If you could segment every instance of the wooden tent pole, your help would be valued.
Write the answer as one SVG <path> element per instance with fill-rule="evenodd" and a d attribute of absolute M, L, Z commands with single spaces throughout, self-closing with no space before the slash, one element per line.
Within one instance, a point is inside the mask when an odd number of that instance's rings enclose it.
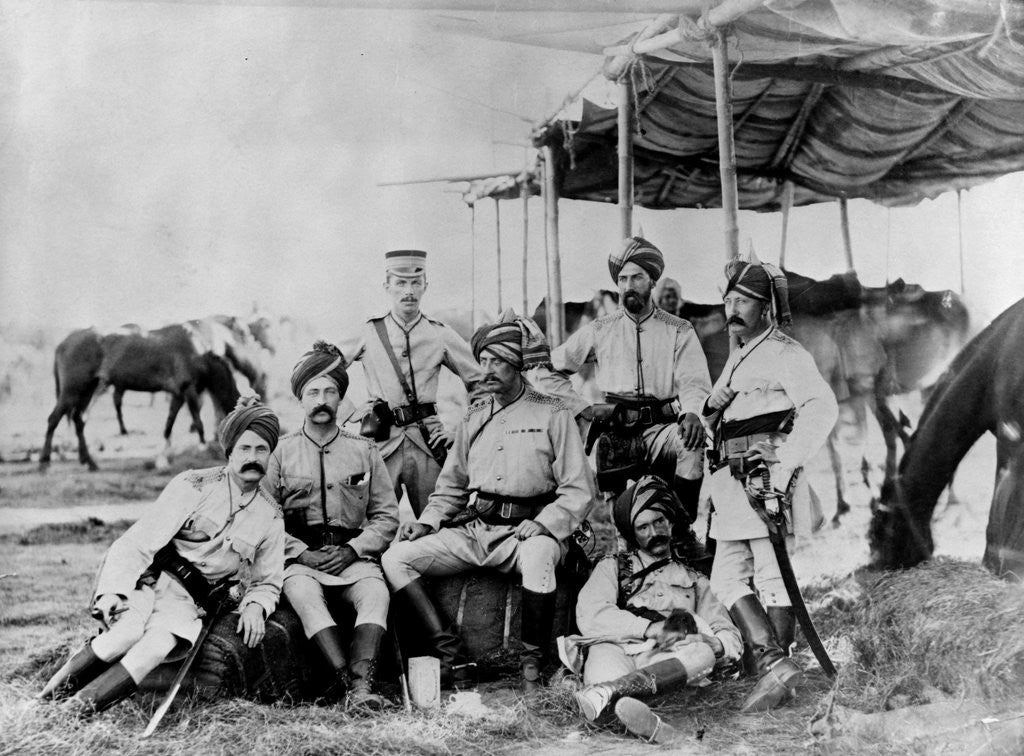
<path fill-rule="evenodd" d="M 476 289 L 475 262 L 476 258 L 475 249 L 475 203 L 470 205 L 471 213 L 471 256 L 470 267 L 471 289 L 471 313 L 470 317 L 471 331 L 475 332 L 476 328 Z"/>
<path fill-rule="evenodd" d="M 528 256 L 529 246 L 528 242 L 529 226 L 529 208 L 530 188 L 529 167 L 524 172 L 524 178 L 521 190 L 523 202 L 522 210 L 523 216 L 523 242 L 522 265 L 522 287 L 523 305 L 522 316 L 529 316 L 528 279 Z"/>
<path fill-rule="evenodd" d="M 618 135 L 617 151 L 618 155 L 618 202 L 620 217 L 620 238 L 624 239 L 632 236 L 633 188 L 633 158 L 632 139 L 633 91 L 631 69 L 627 68 L 617 83 L 618 101 L 617 123 Z"/>
<path fill-rule="evenodd" d="M 847 200 L 845 197 L 840 197 L 840 204 L 841 225 L 845 257 L 848 271 L 854 271 L 854 266 L 849 224 L 849 218 Z"/>
<path fill-rule="evenodd" d="M 719 152 L 719 159 L 722 205 L 725 216 L 725 243 L 727 260 L 738 256 L 739 249 L 737 173 L 728 64 L 728 53 L 725 35 L 717 31 L 712 45 Z"/>
<path fill-rule="evenodd" d="M 546 226 L 545 230 L 547 273 L 547 335 L 551 348 L 562 344 L 564 331 L 563 322 L 563 309 L 558 231 L 558 202 L 553 149 L 549 146 L 544 146 L 542 150 L 544 169 L 544 184 L 543 188 Z"/>
<path fill-rule="evenodd" d="M 957 189 L 957 210 L 958 232 L 959 271 L 960 275 L 960 294 L 962 297 L 965 293 L 964 260 L 963 235 L 962 206 L 962 199 L 963 189 Z"/>
<path fill-rule="evenodd" d="M 501 240 L 500 203 L 496 196 L 494 199 L 495 209 L 496 237 L 497 286 L 497 302 L 499 315 L 503 311 L 502 294 L 503 289 L 502 280 Z"/>
<path fill-rule="evenodd" d="M 793 182 L 786 180 L 783 185 L 782 208 L 782 227 L 779 260 L 779 267 L 785 269 L 785 259 L 787 248 L 787 241 L 789 216 L 792 206 L 794 191 L 794 187 Z"/>

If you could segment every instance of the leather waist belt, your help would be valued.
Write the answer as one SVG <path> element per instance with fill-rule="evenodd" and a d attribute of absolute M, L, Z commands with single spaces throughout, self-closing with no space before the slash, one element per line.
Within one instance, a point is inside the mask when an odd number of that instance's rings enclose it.
<path fill-rule="evenodd" d="M 531 519 L 545 507 L 557 499 L 557 494 L 554 490 L 546 493 L 530 497 L 515 497 L 483 492 L 477 492 L 476 508 L 482 521 L 488 524 L 497 525 L 517 524 L 527 519 Z"/>
<path fill-rule="evenodd" d="M 651 397 L 640 397 L 609 393 L 604 396 L 607 403 L 615 405 L 615 410 L 614 414 L 619 423 L 627 427 L 641 426 L 645 427 L 668 422 L 675 422 L 677 418 L 677 413 L 674 406 L 676 402 L 676 398 L 658 399 Z"/>
<path fill-rule="evenodd" d="M 305 508 L 296 510 L 291 513 L 285 510 L 285 529 L 288 534 L 302 541 L 309 549 L 317 550 L 329 545 L 344 545 L 362 533 L 362 528 L 347 528 L 339 526 L 329 526 L 325 527 L 321 524 L 306 524 L 305 519 Z"/>
<path fill-rule="evenodd" d="M 722 424 L 719 434 L 720 439 L 726 439 L 737 438 L 762 433 L 766 434 L 781 433 L 788 434 L 792 429 L 795 410 L 783 410 L 740 420 L 729 421 Z"/>
<path fill-rule="evenodd" d="M 179 582 L 198 605 L 208 610 L 212 591 L 214 587 L 206 577 L 190 562 L 178 553 L 172 544 L 167 544 L 156 553 L 150 570 L 154 572 L 163 572 Z"/>
<path fill-rule="evenodd" d="M 400 406 L 391 409 L 394 417 L 394 423 L 396 426 L 403 427 L 417 422 L 427 417 L 432 416 L 437 414 L 436 403 L 431 402 L 418 404 Z"/>
<path fill-rule="evenodd" d="M 766 441 L 771 442 L 785 439 L 791 429 L 794 410 L 781 411 L 724 423 L 720 429 L 719 438 L 713 457 L 709 457 L 710 468 L 712 473 L 728 465 L 734 477 L 741 478 L 759 465 L 747 459 L 748 450 L 760 442 Z"/>

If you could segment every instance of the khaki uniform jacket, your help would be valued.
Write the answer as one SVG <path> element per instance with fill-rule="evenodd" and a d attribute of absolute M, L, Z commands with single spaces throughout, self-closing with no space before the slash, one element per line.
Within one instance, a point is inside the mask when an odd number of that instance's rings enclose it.
<path fill-rule="evenodd" d="M 283 582 L 284 564 L 284 527 L 277 505 L 261 485 L 254 494 L 242 494 L 230 480 L 226 467 L 184 471 L 171 481 L 155 502 L 108 550 L 97 580 L 95 596 L 110 594 L 130 595 L 142 575 L 150 566 L 157 551 L 169 543 L 211 582 L 238 575 L 245 567 L 248 571 L 248 585 L 239 605 L 240 611 L 251 603 L 258 603 L 268 617 L 276 608 Z M 185 526 L 211 536 L 209 541 L 195 542 L 176 539 L 175 535 Z"/>
<path fill-rule="evenodd" d="M 436 402 L 440 369 L 443 365 L 460 378 L 467 389 L 480 378 L 480 369 L 467 343 L 450 327 L 422 315 L 406 331 L 390 313 L 382 317 L 370 319 L 356 338 L 341 342 L 340 347 L 348 366 L 358 361 L 363 365 L 370 401 L 382 399 L 392 407 L 408 405 L 408 401 L 391 361 L 374 327 L 374 320 L 383 320 L 393 349 L 407 383 L 415 392 L 419 403 Z M 404 427 L 393 427 L 389 439 L 380 443 L 379 450 L 384 457 L 391 455 L 406 437 L 429 455 L 430 451 L 417 425 L 412 424 Z"/>
<path fill-rule="evenodd" d="M 546 527 L 557 540 L 562 541 L 576 529 L 589 512 L 594 496 L 590 473 L 579 432 L 572 415 L 561 401 L 526 388 L 519 398 L 502 408 L 492 396 L 474 404 L 456 431 L 454 443 L 437 481 L 437 485 L 418 521 L 436 529 L 468 505 L 471 490 L 517 497 L 532 497 L 555 490 L 558 497 L 533 519 Z"/>

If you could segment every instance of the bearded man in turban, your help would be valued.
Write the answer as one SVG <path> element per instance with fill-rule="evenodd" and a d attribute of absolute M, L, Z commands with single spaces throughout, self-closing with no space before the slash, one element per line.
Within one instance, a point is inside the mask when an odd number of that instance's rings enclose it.
<path fill-rule="evenodd" d="M 651 294 L 666 265 L 661 251 L 642 237 L 630 237 L 609 259 L 609 271 L 619 290 L 621 309 L 586 324 L 552 352 L 553 374 L 538 370 L 536 382 L 545 392 L 563 398 L 576 416 L 592 421 L 595 410 L 573 390 L 563 374 L 574 373 L 588 363 L 596 363 L 596 383 L 619 420 L 597 440 L 597 479 L 601 490 L 612 497 L 645 472 L 657 474 L 670 483 L 692 521 L 696 518 L 702 481 L 704 431 L 699 418 L 699 409 L 711 386 L 706 358 L 691 324 L 656 306 Z"/>
<path fill-rule="evenodd" d="M 320 341 L 295 364 L 290 385 L 305 414 L 302 429 L 283 438 L 271 458 L 265 485 L 282 506 L 286 532 L 284 593 L 301 620 L 306 635 L 335 675 L 331 693 L 344 698 L 350 708 L 376 710 L 383 706 L 383 699 L 373 691 L 380 644 L 386 629 L 390 595 L 379 564 L 380 555 L 393 539 L 398 526 L 398 505 L 385 464 L 372 440 L 342 430 L 337 423 L 338 407 L 350 382 L 339 349 Z M 337 600 L 354 607 L 356 617 L 349 648 L 329 608 Z"/>
<path fill-rule="evenodd" d="M 97 579 L 91 614 L 102 623 L 103 631 L 67 661 L 45 686 L 40 698 L 58 698 L 74 693 L 73 704 L 84 716 L 102 710 L 132 694 L 143 678 L 164 661 L 184 658 L 200 634 L 203 614 L 216 608 L 211 593 L 246 570 L 250 578 L 238 607 L 238 632 L 247 646 L 254 647 L 263 639 L 266 619 L 276 608 L 284 575 L 284 528 L 275 502 L 260 485 L 280 432 L 277 416 L 253 397 L 243 397 L 222 423 L 218 435 L 227 457 L 227 466 L 185 471 L 175 477 L 148 510 L 109 548 Z"/>
<path fill-rule="evenodd" d="M 581 635 L 565 638 L 562 650 L 568 665 L 582 675 L 586 687 L 574 695 L 585 717 L 593 722 L 617 699 L 616 715 L 633 732 L 653 742 L 668 742 L 675 734 L 643 704 L 628 697 L 646 697 L 678 686 L 702 684 L 715 665 L 730 665 L 743 653 L 740 635 L 724 607 L 713 594 L 708 579 L 690 567 L 672 547 L 671 539 L 674 521 L 685 516 L 673 491 L 657 476 L 643 476 L 616 499 L 613 509 L 614 524 L 629 549 L 599 561 L 580 593 L 575 611 Z"/>
<path fill-rule="evenodd" d="M 768 466 L 772 488 L 789 493 L 790 506 L 785 514 L 788 533 L 808 533 L 815 528 L 807 483 L 799 474 L 802 467 L 824 444 L 838 416 L 837 402 L 827 382 L 822 378 L 809 352 L 778 328 L 790 322 L 786 277 L 775 267 L 755 260 L 734 260 L 726 267 L 725 314 L 733 347 L 723 371 L 700 411 L 714 440 L 710 486 L 714 506 L 709 533 L 718 542 L 711 573 L 712 589 L 725 605 L 744 637 L 748 670 L 762 677 L 744 705 L 744 711 L 764 710 L 784 703 L 801 680 L 801 668 L 788 656 L 795 632 L 795 619 L 766 524 L 749 500 L 745 485 L 752 469 Z"/>
<path fill-rule="evenodd" d="M 582 443 L 572 415 L 560 401 L 528 388 L 521 374 L 525 367 L 547 363 L 547 344 L 534 322 L 505 313 L 500 323 L 483 327 L 475 333 L 471 344 L 482 369 L 481 388 L 490 395 L 474 404 L 456 431 L 454 444 L 428 503 L 418 520 L 401 526 L 398 542 L 384 554 L 383 568 L 396 597 L 418 618 L 441 664 L 444 685 L 460 682 L 457 667 L 463 657 L 462 642 L 450 621 L 443 619 L 422 584 L 422 576 L 453 574 L 482 566 L 522 575 L 521 667 L 526 695 L 532 698 L 540 688 L 552 630 L 556 589 L 555 568 L 568 550 L 567 539 L 589 513 L 594 493 Z"/>

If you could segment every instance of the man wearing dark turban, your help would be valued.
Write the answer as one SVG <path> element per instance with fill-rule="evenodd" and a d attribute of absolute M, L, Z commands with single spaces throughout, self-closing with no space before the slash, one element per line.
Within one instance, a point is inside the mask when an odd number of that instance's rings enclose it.
<path fill-rule="evenodd" d="M 372 440 L 343 431 L 337 424 L 337 412 L 349 383 L 341 353 L 335 346 L 320 341 L 295 364 L 290 385 L 306 416 L 301 430 L 284 437 L 271 457 L 265 486 L 282 505 L 286 532 L 284 593 L 301 620 L 306 635 L 332 670 L 336 681 L 331 692 L 355 709 L 381 709 L 384 700 L 373 691 L 377 659 L 386 626 L 390 595 L 379 565 L 380 555 L 393 539 L 398 525 L 398 505 L 384 462 Z M 356 618 L 350 646 L 346 648 L 343 634 L 329 608 L 339 601 L 354 608 Z"/>
<path fill-rule="evenodd" d="M 98 576 L 91 614 L 102 622 L 103 630 L 68 660 L 46 685 L 40 697 L 59 697 L 73 693 L 77 708 L 85 716 L 106 708 L 131 694 L 143 678 L 165 660 L 181 659 L 196 641 L 202 627 L 200 607 L 210 610 L 208 594 L 216 584 L 236 579 L 244 567 L 249 577 L 239 608 L 238 631 L 246 645 L 253 648 L 264 638 L 265 620 L 276 608 L 282 585 L 284 569 L 284 528 L 275 503 L 260 485 L 280 431 L 276 415 L 253 398 L 243 398 L 222 423 L 219 437 L 227 455 L 227 466 L 186 471 L 174 477 L 155 502 L 109 549 Z"/>
<path fill-rule="evenodd" d="M 631 426 L 628 434 L 612 428 L 598 441 L 598 484 L 604 493 L 614 495 L 644 471 L 653 472 L 670 482 L 691 519 L 696 519 L 703 473 L 703 430 L 699 417 L 700 406 L 711 386 L 705 355 L 690 323 L 658 308 L 652 300 L 652 289 L 664 270 L 664 256 L 654 245 L 639 236 L 625 239 L 620 250 L 609 257 L 609 270 L 619 290 L 622 309 L 584 325 L 551 353 L 555 373 L 538 372 L 537 382 L 546 392 L 563 398 L 577 416 L 590 420 L 594 410 L 557 374 L 578 372 L 586 363 L 597 363 L 596 381 L 607 402 L 621 407 Z M 636 438 L 640 438 L 640 451 L 629 454 L 639 471 L 621 463 L 622 449 L 632 449 Z"/>
<path fill-rule="evenodd" d="M 743 706 L 745 711 L 767 710 L 785 702 L 800 681 L 801 669 L 788 655 L 794 638 L 795 621 L 790 598 L 784 586 L 766 524 L 751 505 L 745 490 L 747 474 L 757 465 L 768 465 L 773 488 L 791 492 L 789 509 L 786 514 L 789 533 L 809 534 L 815 527 L 806 481 L 798 474 L 805 463 L 823 446 L 839 414 L 835 397 L 807 351 L 775 325 L 789 318 L 784 276 L 772 266 L 754 260 L 733 260 L 726 268 L 725 316 L 733 347 L 721 375 L 700 411 L 715 444 L 709 484 L 714 505 L 709 534 L 718 541 L 711 576 L 713 588 L 744 635 L 750 668 L 762 678 Z"/>
<path fill-rule="evenodd" d="M 546 361 L 546 344 L 535 323 L 509 314 L 499 323 L 481 328 L 473 337 L 473 346 L 482 370 L 481 388 L 491 395 L 473 405 L 457 430 L 454 444 L 426 508 L 416 521 L 402 525 L 398 541 L 383 556 L 384 571 L 398 599 L 418 617 L 441 663 L 444 684 L 458 683 L 457 663 L 463 656 L 462 643 L 452 624 L 442 620 L 423 584 L 422 577 L 457 573 L 480 566 L 522 575 L 521 667 L 526 695 L 532 699 L 540 688 L 554 617 L 557 566 L 568 550 L 567 540 L 590 511 L 593 499 L 591 476 L 579 434 L 570 411 L 559 401 L 527 388 L 520 371 L 529 360 Z"/>
<path fill-rule="evenodd" d="M 419 304 L 427 289 L 426 266 L 427 253 L 421 250 L 392 250 L 385 254 L 386 279 L 383 287 L 391 302 L 390 312 L 370 319 L 355 337 L 342 340 L 341 348 L 349 367 L 357 361 L 363 365 L 370 402 L 362 411 L 364 420 L 363 433 L 376 441 L 393 483 L 396 498 L 401 499 L 403 487 L 416 516 L 422 511 L 434 486 L 453 436 L 437 415 L 438 382 L 442 366 L 453 373 L 471 393 L 479 375 L 479 369 L 464 339 L 446 324 L 423 315 Z"/>
<path fill-rule="evenodd" d="M 580 592 L 575 613 L 581 635 L 567 637 L 562 647 L 565 662 L 582 675 L 586 687 L 574 695 L 584 716 L 592 722 L 619 698 L 614 712 L 630 731 L 653 742 L 668 742 L 676 735 L 670 726 L 663 724 L 643 703 L 627 697 L 645 697 L 676 687 L 701 684 L 716 664 L 731 664 L 740 658 L 743 643 L 724 606 L 714 596 L 707 578 L 693 569 L 670 547 L 674 520 L 685 516 L 673 491 L 657 476 L 644 476 L 618 496 L 613 507 L 614 524 L 629 549 L 601 560 Z M 581 649 L 587 649 L 585 665 Z"/>

